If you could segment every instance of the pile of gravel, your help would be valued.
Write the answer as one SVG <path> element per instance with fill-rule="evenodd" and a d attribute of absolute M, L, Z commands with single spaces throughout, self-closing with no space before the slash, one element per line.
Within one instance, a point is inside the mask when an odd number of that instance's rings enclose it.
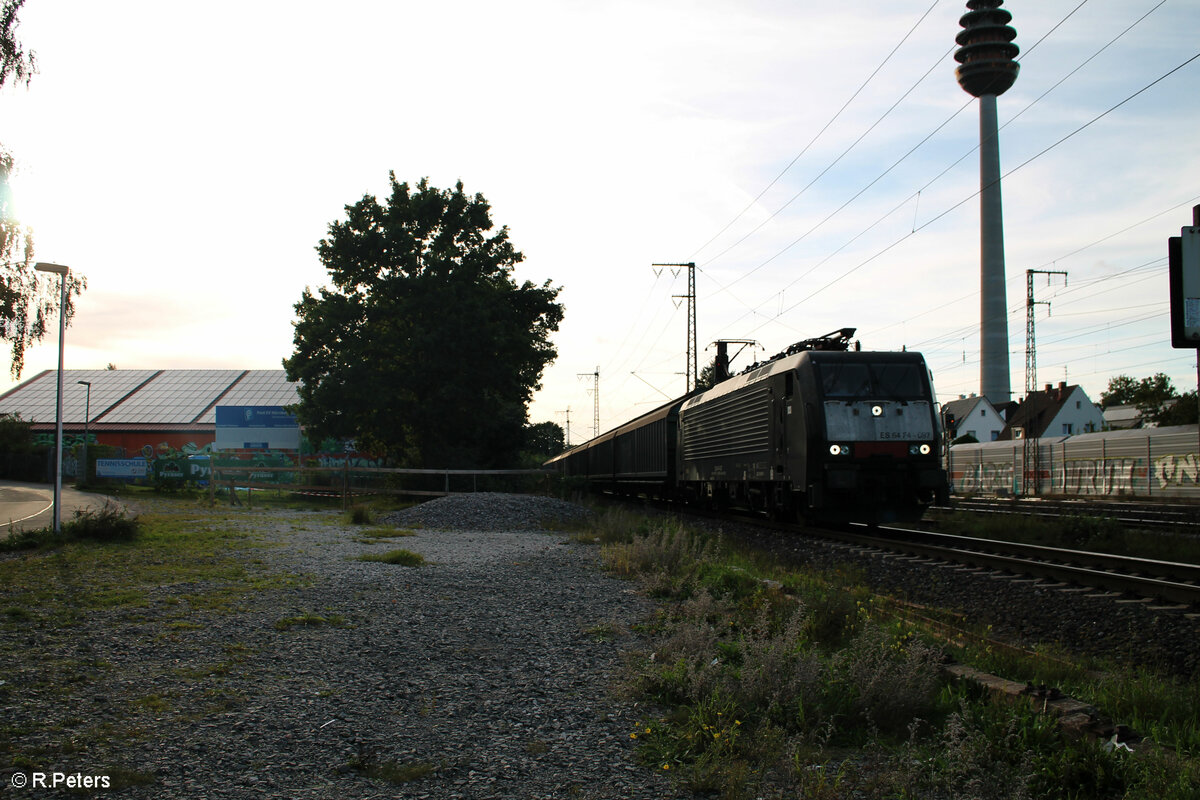
<path fill-rule="evenodd" d="M 413 527 L 448 530 L 506 531 L 525 530 L 553 530 L 572 529 L 586 522 L 592 513 L 582 506 L 555 498 L 540 496 L 482 492 L 446 496 L 382 517 L 381 522 L 400 527 Z"/>

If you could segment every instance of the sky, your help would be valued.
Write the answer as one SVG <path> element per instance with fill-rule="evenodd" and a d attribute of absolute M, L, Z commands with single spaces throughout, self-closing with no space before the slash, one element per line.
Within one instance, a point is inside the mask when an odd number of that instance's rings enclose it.
<path fill-rule="evenodd" d="M 387 192 L 389 176 L 482 193 L 524 257 L 513 278 L 559 286 L 566 318 L 554 338 L 558 353 L 530 407 L 530 422 L 569 423 L 572 443 L 592 435 L 599 386 L 599 429 L 604 431 L 685 392 L 687 271 L 651 265 L 695 262 L 698 362 L 711 362 L 716 339 L 756 340 L 733 361 L 735 371 L 803 339 L 851 326 L 865 349 L 923 351 L 942 402 L 979 390 L 979 224 L 978 105 L 955 82 L 953 52 L 964 0 L 866 0 L 852 4 L 793 0 L 483 1 L 205 2 L 26 0 L 16 35 L 39 60 L 32 82 L 0 90 L 0 141 L 18 160 L 13 186 L 19 218 L 34 229 L 37 259 L 68 265 L 89 282 L 64 345 L 66 368 L 279 368 L 292 351 L 294 307 L 304 289 L 328 283 L 314 248 L 350 203 Z M 1170 347 L 1166 247 L 1200 203 L 1199 0 L 1008 0 L 1021 51 L 1018 81 L 998 100 L 1012 387 L 1019 396 L 1025 383 L 1026 270 L 1065 271 L 1067 276 L 1035 275 L 1037 383 L 1078 382 L 1095 401 L 1113 376 L 1167 374 L 1181 392 L 1197 387 L 1196 352 Z M 57 365 L 57 335 L 28 351 L 24 379 Z"/>

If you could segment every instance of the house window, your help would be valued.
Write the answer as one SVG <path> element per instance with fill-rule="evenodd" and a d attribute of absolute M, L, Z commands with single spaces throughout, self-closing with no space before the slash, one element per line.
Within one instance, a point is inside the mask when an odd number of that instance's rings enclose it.
<path fill-rule="evenodd" d="M 981 417 L 986 417 L 986 409 L 981 409 L 980 413 Z"/>
<path fill-rule="evenodd" d="M 991 433 L 991 440 L 993 441 L 997 441 L 999 437 L 999 431 L 993 430 Z"/>
<path fill-rule="evenodd" d="M 1073 423 L 1064 423 L 1062 426 L 1062 431 L 1063 435 L 1073 435 Z"/>
<path fill-rule="evenodd" d="M 1076 406 L 1077 410 L 1081 409 L 1081 401 L 1076 400 Z"/>
<path fill-rule="evenodd" d="M 975 430 L 969 430 L 971 431 L 967 431 L 967 435 L 977 439 L 977 435 Z"/>

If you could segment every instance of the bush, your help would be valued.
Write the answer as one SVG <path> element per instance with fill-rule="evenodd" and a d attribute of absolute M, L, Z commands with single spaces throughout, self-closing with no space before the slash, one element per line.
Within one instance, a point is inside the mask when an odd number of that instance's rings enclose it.
<path fill-rule="evenodd" d="M 103 542 L 114 541 L 127 541 L 135 538 L 139 530 L 139 522 L 137 517 L 127 517 L 124 508 L 107 499 L 99 510 L 87 509 L 77 510 L 72 519 L 61 526 L 68 538 Z"/>
<path fill-rule="evenodd" d="M 51 526 L 45 528 L 15 532 L 6 538 L 0 539 L 0 553 L 60 546 L 72 541 L 92 541 L 104 543 L 133 540 L 140 530 L 140 523 L 137 517 L 128 517 L 122 507 L 108 500 L 99 510 L 89 508 L 76 511 L 72 519 L 61 524 L 61 532 L 56 533 Z"/>

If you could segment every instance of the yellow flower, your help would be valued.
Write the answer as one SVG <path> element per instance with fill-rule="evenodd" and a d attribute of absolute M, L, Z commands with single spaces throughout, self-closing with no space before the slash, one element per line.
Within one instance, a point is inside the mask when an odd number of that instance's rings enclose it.
<path fill-rule="evenodd" d="M 662 767 L 664 770 L 668 770 L 670 769 L 670 765 L 666 763 L 665 762 L 662 766 Z"/>
<path fill-rule="evenodd" d="M 637 738 L 637 734 L 635 733 L 631 733 L 630 736 L 631 739 L 635 739 Z"/>

